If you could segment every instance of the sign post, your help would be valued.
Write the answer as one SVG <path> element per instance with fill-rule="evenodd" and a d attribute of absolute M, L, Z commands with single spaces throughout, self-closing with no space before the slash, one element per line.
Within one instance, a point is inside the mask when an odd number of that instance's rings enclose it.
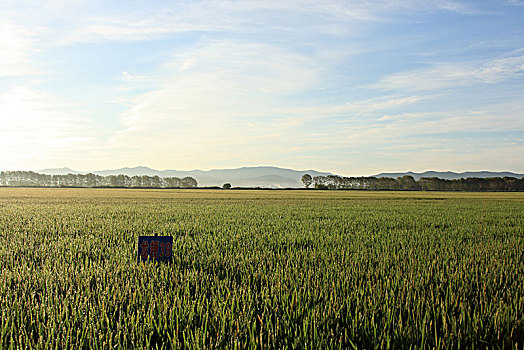
<path fill-rule="evenodd" d="M 138 254 L 137 258 L 138 262 L 143 261 L 151 261 L 166 262 L 170 262 L 172 257 L 172 252 L 173 236 L 139 236 L 138 243 Z"/>

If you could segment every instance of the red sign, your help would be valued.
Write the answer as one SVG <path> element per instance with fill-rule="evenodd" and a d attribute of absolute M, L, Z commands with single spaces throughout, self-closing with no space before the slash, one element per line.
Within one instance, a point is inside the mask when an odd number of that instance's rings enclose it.
<path fill-rule="evenodd" d="M 138 243 L 138 254 L 137 261 L 161 261 L 166 262 L 171 261 L 172 253 L 173 236 L 139 236 Z"/>

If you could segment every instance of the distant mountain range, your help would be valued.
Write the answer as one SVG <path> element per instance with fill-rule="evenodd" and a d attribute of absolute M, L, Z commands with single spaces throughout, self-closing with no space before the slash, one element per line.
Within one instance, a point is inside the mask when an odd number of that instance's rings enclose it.
<path fill-rule="evenodd" d="M 167 177 L 176 177 L 181 178 L 190 176 L 196 179 L 199 187 L 216 186 L 221 186 L 225 183 L 230 183 L 235 187 L 271 187 L 275 188 L 298 187 L 304 187 L 301 179 L 302 175 L 307 173 L 312 176 L 331 175 L 331 173 L 321 172 L 313 170 L 306 170 L 300 171 L 269 166 L 245 167 L 234 169 L 215 169 L 207 171 L 199 170 L 184 171 L 170 170 L 165 170 L 161 171 L 142 166 L 130 168 L 128 167 L 112 170 L 92 171 L 78 171 L 68 168 L 58 168 L 37 170 L 38 173 L 53 175 L 80 174 L 84 174 L 91 173 L 103 176 L 124 174 L 131 177 L 136 175 L 141 176 L 141 175 Z"/>
<path fill-rule="evenodd" d="M 112 170 L 92 171 L 78 171 L 68 168 L 63 168 L 43 169 L 36 172 L 53 175 L 82 174 L 92 173 L 103 176 L 124 174 L 131 177 L 136 175 L 140 176 L 142 175 L 166 177 L 176 177 L 181 178 L 190 176 L 196 179 L 199 187 L 217 186 L 221 186 L 225 183 L 230 183 L 235 187 L 270 187 L 274 188 L 303 187 L 301 179 L 302 175 L 307 173 L 313 176 L 321 176 L 332 175 L 331 173 L 308 170 L 299 171 L 297 170 L 266 166 L 250 167 L 245 167 L 234 169 L 215 169 L 207 171 L 199 170 L 182 171 L 172 170 L 165 170 L 161 171 L 142 166 L 130 168 L 128 167 Z M 409 172 L 389 173 L 381 173 L 373 176 L 376 177 L 390 177 L 395 178 L 407 175 L 413 176 L 417 181 L 422 177 L 437 177 L 443 179 L 456 179 L 474 177 L 482 178 L 497 177 L 507 177 L 524 178 L 524 174 L 518 174 L 510 172 L 494 172 L 486 171 L 457 173 L 448 171 L 447 172 L 429 171 L 419 173 Z"/>
<path fill-rule="evenodd" d="M 447 171 L 446 172 L 430 171 L 419 173 L 410 172 L 398 173 L 382 173 L 372 176 L 377 177 L 389 177 L 394 178 L 401 177 L 405 175 L 409 175 L 414 177 L 418 181 L 422 177 L 435 177 L 450 180 L 464 178 L 479 178 L 502 177 L 507 177 L 524 178 L 524 174 L 518 174 L 510 172 L 494 172 L 488 171 L 466 172 L 459 173 Z"/>

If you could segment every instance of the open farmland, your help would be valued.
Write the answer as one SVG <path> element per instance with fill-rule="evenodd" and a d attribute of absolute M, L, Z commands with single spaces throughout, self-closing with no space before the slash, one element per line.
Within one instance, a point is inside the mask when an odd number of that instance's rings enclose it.
<path fill-rule="evenodd" d="M 523 348 L 524 336 L 524 193 L 487 193 L 286 191 L 57 189 L 1 188 L 0 193 L 0 302 L 1 310 L 0 348 L 38 347 L 110 348 L 191 347 L 199 348 L 259 346 L 277 348 L 361 347 L 482 347 L 486 345 Z M 138 235 L 173 235 L 174 261 L 170 264 L 136 263 Z"/>

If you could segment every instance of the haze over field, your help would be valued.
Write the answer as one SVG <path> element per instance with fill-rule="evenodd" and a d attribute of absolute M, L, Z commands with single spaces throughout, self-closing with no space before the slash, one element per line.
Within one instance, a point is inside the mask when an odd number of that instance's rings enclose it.
<path fill-rule="evenodd" d="M 0 7 L 0 170 L 33 170 L 65 167 L 96 170 L 141 166 L 159 169 L 217 169 L 267 165 L 297 169 L 315 169 L 347 176 L 369 175 L 402 170 L 501 171 L 524 173 L 524 18 L 524 2 L 519 0 L 479 1 L 287 1 L 178 1 L 162 2 L 86 1 L 62 2 L 50 1 L 3 1 Z"/>
<path fill-rule="evenodd" d="M 67 168 L 39 169 L 37 173 L 51 175 L 86 174 L 90 173 L 102 176 L 118 175 L 122 174 L 130 177 L 137 176 L 158 176 L 162 178 L 171 177 L 183 178 L 187 176 L 196 179 L 199 187 L 214 186 L 220 186 L 224 183 L 230 183 L 236 187 L 271 187 L 276 188 L 303 187 L 302 175 L 307 174 L 313 177 L 320 176 L 337 175 L 332 173 L 320 172 L 313 170 L 300 170 L 286 169 L 275 167 L 262 166 L 256 167 L 244 167 L 236 169 L 213 169 L 208 171 L 198 170 L 183 171 L 175 170 L 157 170 L 141 166 L 142 167 L 125 168 L 95 171 L 80 171 Z M 448 180 L 466 178 L 486 178 L 501 177 L 524 178 L 524 174 L 518 174 L 507 172 L 466 172 L 462 173 L 429 171 L 422 173 L 405 172 L 399 173 L 384 173 L 373 175 L 376 177 L 384 177 L 397 178 L 407 175 L 412 176 L 416 181 L 423 177 L 430 178 L 439 178 Z"/>
<path fill-rule="evenodd" d="M 313 170 L 297 170 L 272 167 L 246 167 L 235 169 L 213 169 L 208 171 L 198 170 L 185 171 L 173 170 L 157 170 L 141 166 L 143 167 L 124 168 L 109 170 L 93 171 L 94 174 L 104 176 L 114 175 L 141 176 L 177 177 L 182 178 L 188 176 L 192 177 L 197 180 L 199 186 L 221 186 L 225 183 L 231 183 L 237 187 L 304 187 L 301 177 L 306 173 L 312 176 L 321 176 L 330 175 L 330 173 L 320 172 Z M 82 174 L 86 174 L 92 171 L 79 171 L 67 168 L 57 168 L 55 169 L 41 169 L 37 173 L 52 175 Z"/>

